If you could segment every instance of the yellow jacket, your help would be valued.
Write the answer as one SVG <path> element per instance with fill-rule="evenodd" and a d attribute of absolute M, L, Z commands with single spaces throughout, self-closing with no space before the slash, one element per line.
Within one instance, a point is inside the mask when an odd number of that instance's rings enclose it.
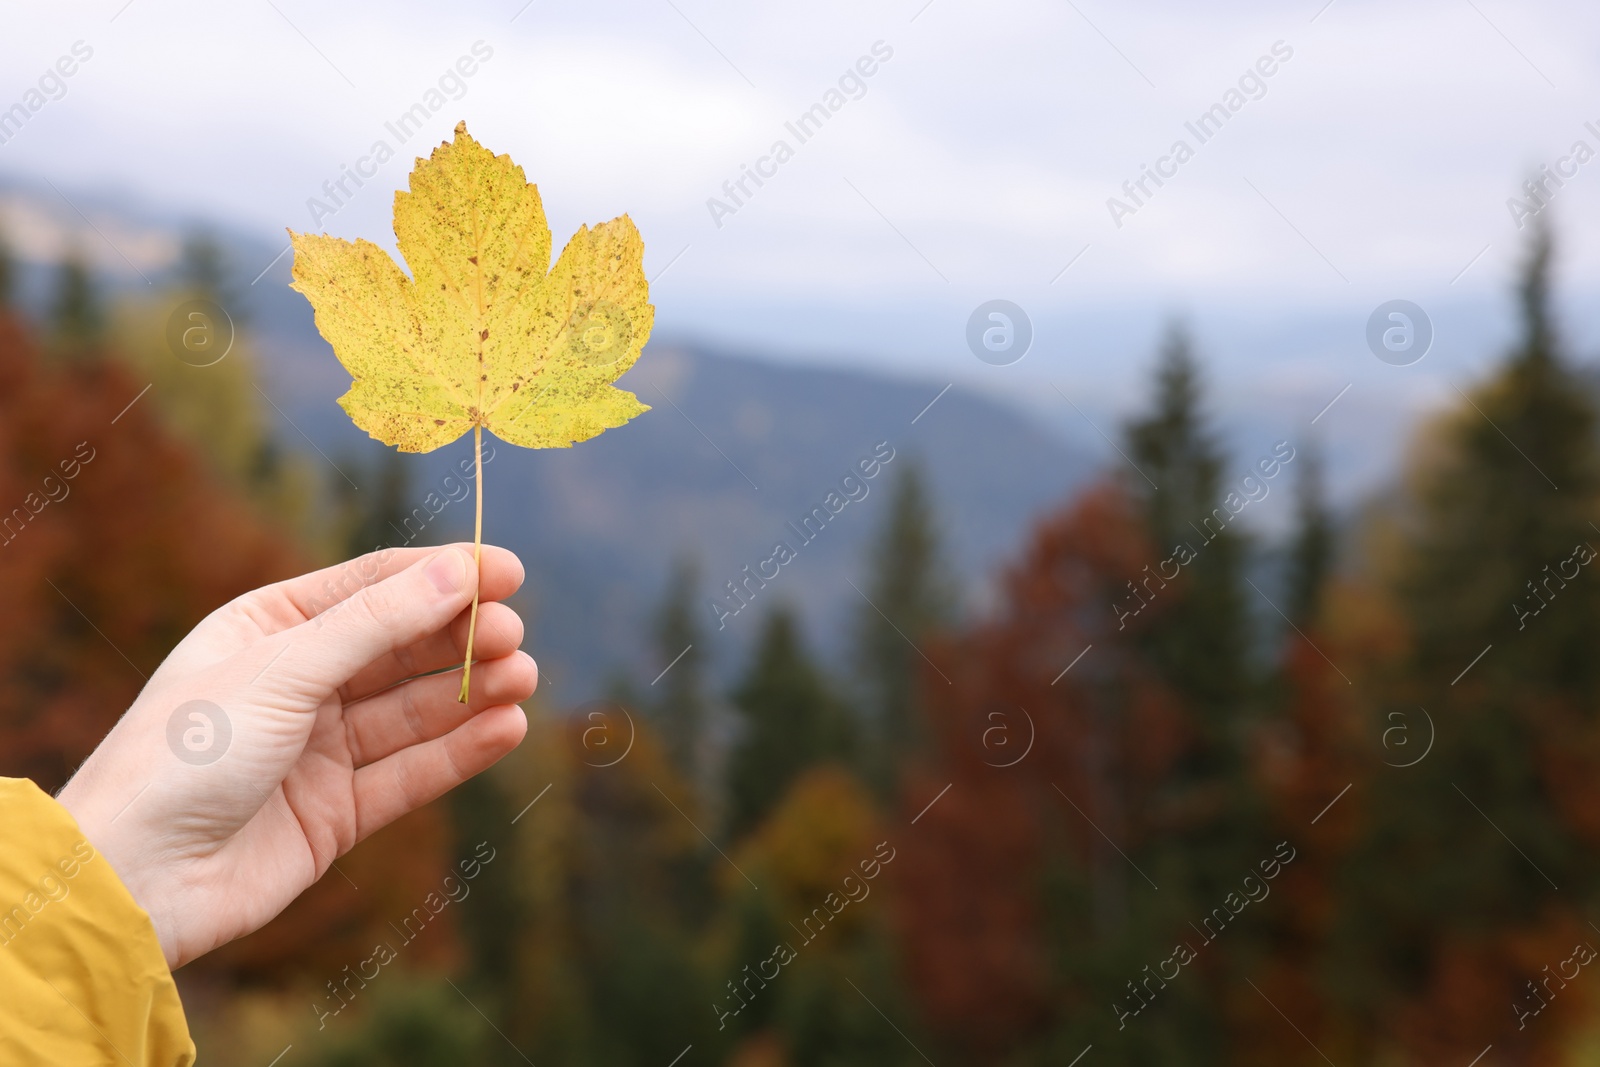
<path fill-rule="evenodd" d="M 83 836 L 70 814 L 29 780 L 0 778 L 0 1065 L 121 1065 L 125 1067 L 190 1067 L 196 1055 L 173 979 L 147 913 L 138 907 L 113 870 Z"/>

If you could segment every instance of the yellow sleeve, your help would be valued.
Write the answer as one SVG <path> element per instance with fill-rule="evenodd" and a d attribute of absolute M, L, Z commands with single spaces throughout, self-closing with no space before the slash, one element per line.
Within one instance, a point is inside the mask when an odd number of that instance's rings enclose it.
<path fill-rule="evenodd" d="M 176 988 L 148 915 L 135 902 L 107 861 L 92 848 L 69 813 L 28 779 L 0 778 L 0 1063 L 8 1065 L 120 1065 L 124 1067 L 190 1067 L 196 1056 Z"/>

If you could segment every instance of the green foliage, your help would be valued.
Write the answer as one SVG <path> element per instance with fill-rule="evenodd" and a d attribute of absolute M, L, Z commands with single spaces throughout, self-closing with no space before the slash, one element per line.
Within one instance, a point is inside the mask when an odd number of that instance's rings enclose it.
<path fill-rule="evenodd" d="M 102 298 L 87 260 L 79 250 L 71 250 L 60 264 L 51 301 L 50 317 L 56 350 L 67 358 L 73 360 L 85 358 L 106 335 L 107 315 Z"/>
<path fill-rule="evenodd" d="M 15 300 L 18 274 L 17 262 L 10 243 L 1 227 L 0 229 L 0 311 L 10 307 Z"/>
<path fill-rule="evenodd" d="M 1332 568 L 1335 534 L 1324 496 L 1322 456 L 1315 447 L 1309 446 L 1301 450 L 1296 481 L 1296 530 L 1290 547 L 1285 611 L 1294 624 L 1303 628 L 1315 622 L 1320 608 L 1324 589 Z"/>
<path fill-rule="evenodd" d="M 1401 998 L 1451 1011 L 1463 951 L 1482 952 L 1484 961 L 1467 973 L 1511 1004 L 1527 975 L 1510 963 L 1516 945 L 1562 942 L 1564 923 L 1586 932 L 1574 910 L 1600 890 L 1600 868 L 1593 859 L 1595 716 L 1600 707 L 1600 663 L 1593 651 L 1600 624 L 1600 585 L 1574 552 L 1600 543 L 1592 521 L 1600 504 L 1600 461 L 1592 396 L 1564 358 L 1549 308 L 1551 241 L 1542 229 L 1531 242 L 1519 289 L 1523 333 L 1506 362 L 1425 435 L 1405 505 L 1405 550 L 1390 581 L 1415 642 L 1403 670 L 1385 686 L 1384 712 L 1428 710 L 1438 730 L 1434 749 L 1420 765 L 1376 781 L 1370 805 L 1376 815 L 1340 893 L 1343 926 L 1336 968 L 1339 995 L 1360 1012 Z M 1517 1030 L 1509 1012 L 1459 1024 L 1473 1042 L 1504 1041 Z M 1361 877 L 1361 871 L 1406 870 L 1404 879 Z M 1548 1024 L 1538 1031 L 1540 1041 L 1556 1035 Z"/>
<path fill-rule="evenodd" d="M 942 558 L 932 504 L 923 471 L 915 461 L 907 458 L 895 477 L 888 516 L 868 556 L 869 577 L 866 591 L 870 602 L 859 609 L 857 626 L 858 668 L 864 683 L 873 748 L 869 765 L 881 789 L 891 789 L 897 765 L 922 745 L 922 718 L 917 709 L 919 678 L 926 665 L 919 650 L 930 634 L 954 624 L 956 613 L 955 585 Z"/>
<path fill-rule="evenodd" d="M 847 961 L 799 959 L 788 977 L 792 983 L 780 1002 L 777 1024 L 795 1067 L 884 1067 L 925 1063 L 921 1056 L 885 1017 L 908 1020 L 916 1014 L 895 975 L 888 943 L 881 943 Z M 922 1045 L 930 1040 L 918 1032 Z"/>
<path fill-rule="evenodd" d="M 515 977 L 517 939 L 524 925 L 512 873 L 496 871 L 494 876 L 477 879 L 472 889 L 472 907 L 461 909 L 459 921 L 475 989 L 485 991 L 479 1007 L 494 1018 L 503 1020 L 511 1010 L 504 995 Z M 473 843 L 498 841 L 516 813 L 498 779 L 482 774 L 467 781 L 449 794 L 448 804 L 458 852 L 465 854 Z"/>
<path fill-rule="evenodd" d="M 1163 560 L 1181 543 L 1190 546 L 1198 558 L 1183 568 L 1182 592 L 1166 604 L 1146 633 L 1151 656 L 1162 676 L 1191 702 L 1198 716 L 1201 739 L 1188 762 L 1200 778 L 1233 770 L 1237 725 L 1249 686 L 1246 653 L 1249 642 L 1243 576 L 1246 541 L 1231 525 L 1205 524 L 1223 504 L 1222 475 L 1224 456 L 1202 417 L 1200 376 L 1188 334 L 1175 326 L 1162 346 L 1151 412 L 1127 427 L 1128 451 L 1143 475 L 1128 482 L 1141 501 L 1151 542 Z"/>
<path fill-rule="evenodd" d="M 698 787 L 703 781 L 702 751 L 708 710 L 705 690 L 706 640 L 700 621 L 704 611 L 699 606 L 699 571 L 692 559 L 682 558 L 674 566 L 665 595 L 654 620 L 654 643 L 657 660 L 666 672 L 651 685 L 655 692 L 650 709 L 663 739 L 668 758 L 684 780 Z"/>
<path fill-rule="evenodd" d="M 458 1067 L 481 1062 L 492 1041 L 500 1041 L 478 1011 L 446 981 L 411 978 L 403 974 L 383 974 L 362 995 L 371 1001 L 349 1029 L 330 1027 L 331 1033 L 309 1035 L 299 1043 L 298 1062 L 311 1067 Z"/>
<path fill-rule="evenodd" d="M 187 233 L 182 247 L 178 275 L 179 288 L 214 302 L 226 309 L 237 327 L 243 327 L 245 323 L 242 302 L 234 286 L 232 266 L 224 248 L 210 231 L 202 229 Z"/>
<path fill-rule="evenodd" d="M 1521 283 L 1522 338 L 1505 366 L 1436 429 L 1420 472 L 1409 523 L 1412 549 L 1400 591 L 1416 631 L 1420 664 L 1433 681 L 1447 684 L 1487 643 L 1529 630 L 1513 655 L 1497 656 L 1475 668 L 1476 681 L 1557 689 L 1575 687 L 1592 696 L 1600 679 L 1600 661 L 1591 654 L 1598 595 L 1591 580 L 1542 587 L 1549 571 L 1581 542 L 1600 542 L 1593 526 L 1600 472 L 1595 446 L 1596 416 L 1589 389 L 1571 371 L 1559 350 L 1548 305 L 1551 241 L 1543 229 L 1533 238 Z M 1522 623 L 1513 607 L 1517 603 L 1539 613 Z"/>
<path fill-rule="evenodd" d="M 806 650 L 798 619 L 792 610 L 779 606 L 767 617 L 751 664 L 731 698 L 742 720 L 743 734 L 730 756 L 728 771 L 729 830 L 735 837 L 754 827 L 781 798 L 799 773 L 812 765 L 831 760 L 846 760 L 853 754 L 855 741 L 848 713 Z"/>
<path fill-rule="evenodd" d="M 1246 760 L 1249 725 L 1261 699 L 1260 683 L 1248 654 L 1251 638 L 1245 571 L 1248 540 L 1230 521 L 1223 480 L 1227 459 L 1203 416 L 1201 376 L 1186 332 L 1174 326 L 1162 346 L 1150 412 L 1127 427 L 1128 452 L 1142 474 L 1126 479 L 1138 503 L 1154 555 L 1151 570 L 1183 544 L 1194 554 L 1175 579 L 1156 595 L 1149 620 L 1134 639 L 1147 659 L 1147 671 L 1177 699 L 1189 737 L 1163 782 L 1166 801 L 1182 810 L 1170 831 L 1153 836 L 1138 859 L 1164 887 L 1155 900 L 1128 906 L 1133 918 L 1116 942 L 1103 946 L 1102 963 L 1124 974 L 1170 954 L 1172 941 L 1189 933 L 1188 923 L 1217 905 L 1249 869 L 1268 838 Z M 1130 1040 L 1130 1062 L 1209 1065 L 1225 1062 L 1222 1021 L 1210 993 L 1176 982 L 1165 1006 Z M 1253 935 L 1249 928 L 1229 932 L 1233 960 L 1248 956 Z M 1227 956 L 1208 960 L 1205 968 L 1222 975 L 1234 965 Z"/>
<path fill-rule="evenodd" d="M 374 463 L 364 464 L 352 457 L 341 460 L 339 466 L 350 473 L 361 489 L 340 478 L 331 484 L 338 499 L 345 529 L 343 551 L 344 557 L 352 557 L 386 546 L 399 546 L 407 541 L 405 521 L 411 517 L 408 466 L 399 453 L 384 451 Z"/>

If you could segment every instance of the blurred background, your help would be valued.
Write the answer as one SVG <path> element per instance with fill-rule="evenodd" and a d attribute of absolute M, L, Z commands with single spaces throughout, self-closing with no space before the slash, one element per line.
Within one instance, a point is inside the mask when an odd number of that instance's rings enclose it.
<path fill-rule="evenodd" d="M 391 196 L 459 120 L 539 184 L 556 239 L 627 211 L 644 234 L 656 334 L 623 382 L 654 410 L 574 450 L 489 452 L 484 537 L 519 552 L 530 577 L 517 598 L 542 675 L 527 742 L 492 773 L 367 840 L 273 924 L 178 973 L 203 1063 L 229 1065 L 603 1065 L 1600 1064 L 1600 861 L 1600 589 L 1588 565 L 1600 550 L 1600 304 L 1600 12 L 1575 3 L 1309 1 L 1278 5 L 928 0 L 775 8 L 700 0 L 500 0 L 451 5 L 97 0 L 9 11 L 0 50 L 0 772 L 59 788 L 189 627 L 239 592 L 377 547 L 471 538 L 470 442 L 403 458 L 355 429 L 335 402 L 350 382 L 289 284 L 288 228 L 370 239 L 393 251 Z"/>

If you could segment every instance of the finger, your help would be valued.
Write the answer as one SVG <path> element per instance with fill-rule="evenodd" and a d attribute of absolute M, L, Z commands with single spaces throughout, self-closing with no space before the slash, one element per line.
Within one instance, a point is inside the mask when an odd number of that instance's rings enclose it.
<path fill-rule="evenodd" d="M 280 582 L 261 591 L 280 595 L 308 620 L 347 600 L 363 589 L 401 573 L 437 552 L 438 548 L 413 547 L 409 548 L 384 548 L 349 561 Z M 485 544 L 481 550 L 481 599 L 487 601 L 502 600 L 521 586 L 525 573 L 519 558 L 507 549 Z M 472 552 L 471 543 L 457 543 L 447 546 Z"/>
<path fill-rule="evenodd" d="M 396 649 L 359 671 L 340 691 L 341 699 L 348 704 L 362 699 L 407 679 L 461 663 L 464 656 L 470 621 L 470 607 L 457 615 L 447 627 L 426 636 L 414 644 Z M 525 627 L 516 612 L 503 604 L 484 603 L 480 605 L 474 655 L 477 660 L 491 660 L 504 656 L 521 646 Z"/>
<path fill-rule="evenodd" d="M 454 617 L 470 604 L 478 576 L 470 552 L 456 545 L 433 553 L 397 574 L 357 591 L 340 605 L 249 650 L 252 658 L 265 655 L 281 656 L 281 672 L 313 690 L 308 695 L 320 700 L 337 690 L 370 663 L 447 626 Z"/>
<path fill-rule="evenodd" d="M 472 717 L 448 734 L 404 749 L 355 771 L 352 783 L 357 815 L 357 840 L 363 839 L 393 820 L 429 802 L 497 762 L 519 744 L 527 731 L 527 720 L 522 710 L 514 705 L 497 705 Z"/>
<path fill-rule="evenodd" d="M 344 709 L 346 737 L 354 766 L 361 767 L 387 757 L 403 749 L 444 736 L 481 711 L 494 706 L 518 703 L 531 697 L 536 688 L 538 675 L 536 663 L 526 653 L 518 651 L 503 657 L 477 663 L 468 704 L 459 703 L 460 670 L 412 679 Z"/>

